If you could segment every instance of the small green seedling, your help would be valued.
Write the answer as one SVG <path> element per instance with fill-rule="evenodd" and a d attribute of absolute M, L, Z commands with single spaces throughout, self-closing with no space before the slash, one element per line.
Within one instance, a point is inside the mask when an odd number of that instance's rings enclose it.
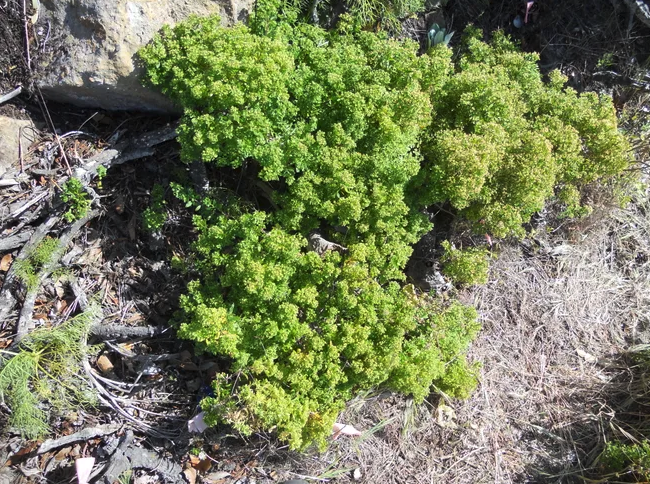
<path fill-rule="evenodd" d="M 61 199 L 68 204 L 68 210 L 63 214 L 63 218 L 70 223 L 83 218 L 87 213 L 91 205 L 91 201 L 80 180 L 76 178 L 71 178 L 62 186 Z"/>

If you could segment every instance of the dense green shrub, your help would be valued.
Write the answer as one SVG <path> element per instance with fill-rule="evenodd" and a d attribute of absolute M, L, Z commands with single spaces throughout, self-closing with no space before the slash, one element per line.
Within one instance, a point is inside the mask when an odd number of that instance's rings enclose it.
<path fill-rule="evenodd" d="M 275 38 L 256 36 L 242 25 L 222 30 L 217 19 L 193 19 L 165 32 L 140 54 L 147 65 L 150 81 L 186 108 L 179 134 L 184 160 L 199 158 L 223 166 L 238 167 L 245 163 L 256 166 L 263 181 L 282 182 L 283 190 L 276 191 L 275 201 L 280 208 L 272 220 L 288 230 L 307 232 L 321 226 L 346 227 L 347 231 L 327 234 L 336 242 L 346 244 L 364 241 L 377 274 L 385 280 L 398 277 L 410 254 L 410 246 L 426 231 L 428 224 L 415 207 L 406 205 L 404 198 L 405 185 L 419 171 L 421 159 L 416 149 L 421 131 L 430 123 L 432 111 L 428 93 L 439 89 L 451 70 L 449 50 L 440 48 L 434 55 L 418 57 L 416 43 L 392 41 L 374 33 L 355 31 L 345 36 L 344 31 L 329 32 L 303 24 L 288 33 L 274 32 Z"/>
<path fill-rule="evenodd" d="M 145 209 L 142 214 L 143 222 L 143 228 L 148 232 L 153 233 L 161 230 L 167 219 L 167 215 L 165 211 L 165 207 L 166 203 L 164 197 L 165 195 L 163 186 L 159 184 L 155 184 L 151 191 L 151 199 L 150 206 Z"/>
<path fill-rule="evenodd" d="M 182 186 L 173 190 L 189 206 L 197 206 L 195 265 L 202 277 L 190 284 L 182 302 L 180 335 L 196 341 L 200 349 L 229 358 L 230 369 L 215 380 L 215 396 L 202 402 L 210 422 L 227 422 L 244 432 L 272 428 L 294 448 L 324 443 L 336 415 L 347 399 L 361 390 L 382 385 L 423 400 L 432 385 L 453 396 L 466 396 L 476 381 L 476 368 L 466 364 L 463 353 L 478 329 L 474 310 L 454 303 L 446 307 L 404 285 L 403 270 L 415 243 L 430 226 L 420 209 L 435 202 L 449 202 L 482 229 L 501 236 L 521 231 L 521 225 L 557 190 L 618 172 L 625 165 L 624 142 L 617 133 L 611 103 L 563 89 L 557 75 L 549 86 L 543 84 L 532 55 L 519 54 L 502 35 L 490 46 L 470 36 L 463 56 L 454 67 L 449 49 L 440 45 L 419 57 L 417 44 L 361 30 L 344 18 L 334 32 L 298 23 L 275 21 L 295 15 L 290 11 L 265 11 L 265 2 L 250 24 L 221 29 L 218 18 L 196 19 L 168 28 L 140 53 L 150 81 L 186 109 L 180 127 L 181 156 L 186 161 L 199 159 L 258 178 L 251 186 L 266 188 L 259 195 L 271 198 L 268 213 L 232 199 L 227 203 L 215 195 L 198 197 Z M 469 255 L 481 267 L 461 270 L 467 256 L 450 251 L 448 265 L 466 282 L 481 279 L 484 257 L 477 252 Z M 317 252 L 308 244 L 315 234 L 332 243 L 333 250 Z"/>
<path fill-rule="evenodd" d="M 278 26 L 278 18 L 283 24 L 301 21 L 322 25 L 335 23 L 341 11 L 348 11 L 350 19 L 366 29 L 385 30 L 399 34 L 402 30 L 400 20 L 424 11 L 425 0 L 343 0 L 339 1 L 323 0 L 262 0 L 257 2 L 255 11 L 250 24 L 257 33 L 261 32 L 255 29 L 260 25 L 260 20 L 264 27 L 264 33 L 268 33 L 268 28 L 275 30 Z"/>
<path fill-rule="evenodd" d="M 331 431 L 334 418 L 356 391 L 381 385 L 413 395 L 419 402 L 427 395 L 432 382 L 438 382 L 452 394 L 464 394 L 475 383 L 464 369 L 462 353 L 478 329 L 474 309 L 455 304 L 448 308 L 438 307 L 426 297 L 418 297 L 410 287 L 404 288 L 395 282 L 381 284 L 372 274 L 364 244 L 353 245 L 346 256 L 332 250 L 322 255 L 304 249 L 308 241 L 303 236 L 290 234 L 279 228 L 267 228 L 268 217 L 260 211 L 232 219 L 223 217 L 214 224 L 208 224 L 198 216 L 196 222 L 200 233 L 196 248 L 199 255 L 197 266 L 203 275 L 203 281 L 194 281 L 180 303 L 186 316 L 179 335 L 196 340 L 200 349 L 232 358 L 231 372 L 236 374 L 236 383 L 223 375 L 218 381 L 216 398 L 204 401 L 204 407 L 213 421 L 227 421 L 243 432 L 263 428 L 277 428 L 279 436 L 298 448 L 315 441 L 322 444 Z M 448 376 L 446 365 L 452 361 L 461 371 Z"/>
<path fill-rule="evenodd" d="M 432 100 L 438 114 L 434 117 L 422 149 L 426 161 L 414 184 L 423 205 L 448 201 L 466 217 L 476 222 L 477 229 L 501 237 L 514 233 L 522 234 L 522 225 L 557 191 L 561 201 L 566 203 L 566 215 L 580 215 L 587 210 L 580 205 L 580 187 L 587 183 L 620 173 L 629 163 L 626 139 L 618 132 L 615 111 L 610 98 L 592 93 L 577 95 L 574 90 L 564 87 L 566 79 L 556 71 L 550 74 L 550 82 L 544 83 L 537 65 L 538 55 L 521 53 L 502 33 L 496 32 L 490 46 L 480 40 L 480 32 L 469 29 L 465 36 L 462 53 L 456 64 L 456 72 L 440 90 L 432 93 Z"/>

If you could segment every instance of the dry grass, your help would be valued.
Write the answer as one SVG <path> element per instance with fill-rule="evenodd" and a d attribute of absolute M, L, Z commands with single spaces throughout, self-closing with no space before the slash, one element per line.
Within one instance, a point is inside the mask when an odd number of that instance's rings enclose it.
<path fill-rule="evenodd" d="M 628 396 L 632 385 L 646 385 L 645 381 L 632 380 L 622 360 L 630 346 L 650 343 L 650 202 L 646 199 L 628 209 L 593 216 L 582 227 L 571 227 L 562 234 L 544 234 L 528 243 L 502 246 L 499 258 L 493 265 L 489 284 L 464 295 L 478 307 L 485 328 L 471 349 L 471 357 L 483 363 L 480 386 L 468 401 L 430 401 L 417 408 L 404 399 L 384 394 L 356 399 L 341 418 L 366 433 L 358 440 L 338 440 L 324 456 L 303 457 L 293 462 L 295 474 L 354 483 L 353 469 L 361 471 L 360 482 L 385 483 L 575 482 L 590 471 L 606 440 L 613 436 L 641 437 L 624 414 L 635 406 Z"/>

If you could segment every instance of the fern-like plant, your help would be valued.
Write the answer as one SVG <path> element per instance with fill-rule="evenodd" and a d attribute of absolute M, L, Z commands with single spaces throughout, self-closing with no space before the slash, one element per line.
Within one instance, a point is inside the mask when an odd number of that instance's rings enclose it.
<path fill-rule="evenodd" d="M 95 403 L 96 398 L 93 390 L 81 375 L 81 363 L 87 352 L 85 342 L 89 326 L 96 318 L 99 307 L 95 304 L 89 306 L 86 311 L 53 328 L 41 328 L 34 331 L 21 341 L 18 351 L 14 353 L 0 350 L 0 397 L 10 408 L 9 424 L 28 439 L 36 439 L 49 434 L 49 414 L 51 410 L 59 412 Z"/>

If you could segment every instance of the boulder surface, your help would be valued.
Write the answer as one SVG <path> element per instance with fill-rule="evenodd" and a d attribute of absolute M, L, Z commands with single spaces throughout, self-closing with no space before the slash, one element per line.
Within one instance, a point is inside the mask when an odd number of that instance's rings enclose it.
<path fill-rule="evenodd" d="M 18 166 L 20 159 L 20 149 L 25 154 L 33 140 L 34 134 L 33 125 L 30 120 L 21 120 L 6 116 L 0 114 L 0 179 L 7 172 L 11 172 L 13 168 Z"/>
<path fill-rule="evenodd" d="M 204 16 L 216 13 L 220 14 L 223 26 L 246 20 L 255 0 L 41 0 L 41 11 L 37 29 L 48 34 L 49 43 L 42 47 L 44 51 L 52 50 L 42 61 L 37 78 L 37 83 L 46 97 L 55 101 L 74 104 L 78 106 L 111 110 L 131 110 L 174 113 L 180 111 L 159 93 L 142 86 L 139 79 L 142 73 L 136 54 L 139 49 L 150 41 L 156 32 L 165 24 L 173 25 L 193 14 Z"/>

